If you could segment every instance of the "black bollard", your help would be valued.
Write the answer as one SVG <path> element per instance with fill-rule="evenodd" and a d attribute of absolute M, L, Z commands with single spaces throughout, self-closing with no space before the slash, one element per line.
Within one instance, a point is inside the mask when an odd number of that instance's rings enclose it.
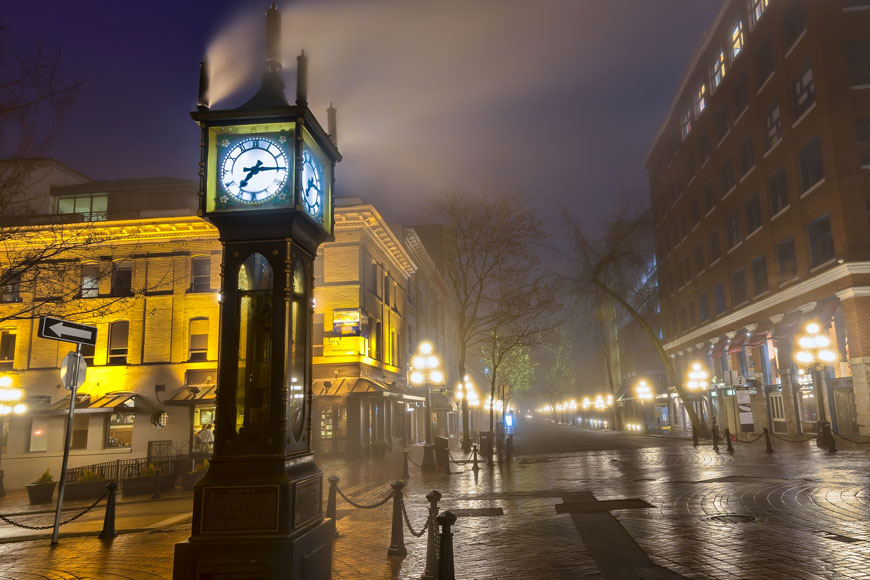
<path fill-rule="evenodd" d="M 729 453 L 733 453 L 734 451 L 730 431 L 727 427 L 724 431 L 726 442 L 726 448 Z"/>
<path fill-rule="evenodd" d="M 835 440 L 831 427 L 830 423 L 826 422 L 823 428 L 825 432 L 827 438 L 829 442 L 829 453 L 833 454 L 838 452 L 836 447 Z"/>
<path fill-rule="evenodd" d="M 693 446 L 698 448 L 699 443 L 697 431 L 693 425 L 692 432 Z"/>
<path fill-rule="evenodd" d="M 773 453 L 774 451 L 772 447 L 769 432 L 767 428 L 763 428 L 763 432 L 765 440 L 766 446 L 766 452 L 769 453 Z"/>
<path fill-rule="evenodd" d="M 478 462 L 478 446 L 476 443 L 472 445 L 473 457 L 473 466 L 472 468 L 475 473 L 480 469 Z"/>
<path fill-rule="evenodd" d="M 408 450 L 405 448 L 403 456 L 403 470 L 402 479 L 410 479 L 409 469 L 409 465 Z"/>
<path fill-rule="evenodd" d="M 713 446 L 713 450 L 717 453 L 719 453 L 718 434 L 718 428 L 714 426 L 711 431 L 712 435 Z"/>
<path fill-rule="evenodd" d="M 406 557 L 407 551 L 404 542 L 404 525 L 402 511 L 404 482 L 400 481 L 396 481 L 390 485 L 393 490 L 392 494 L 393 498 L 393 510 L 391 542 L 388 552 L 388 556 Z"/>
<path fill-rule="evenodd" d="M 103 527 L 98 537 L 102 540 L 112 541 L 118 534 L 115 529 L 115 511 L 117 487 L 117 482 L 112 482 L 106 485 L 108 491 L 106 508 Z"/>
<path fill-rule="evenodd" d="M 457 518 L 451 511 L 445 511 L 435 519 L 441 527 L 439 553 L 438 573 L 437 580 L 455 580 L 455 576 L 453 552 L 453 534 L 450 529 L 452 525 L 456 522 Z"/>
<path fill-rule="evenodd" d="M 513 453 L 513 433 L 507 437 L 506 442 L 506 451 L 505 449 L 506 456 L 506 460 L 509 461 L 512 459 Z"/>
<path fill-rule="evenodd" d="M 428 520 L 429 524 L 427 542 L 427 550 L 425 567 L 421 580 L 434 580 L 438 573 L 437 541 L 436 518 L 439 510 L 438 503 L 442 496 L 437 490 L 432 490 L 425 496 L 430 503 Z"/>
<path fill-rule="evenodd" d="M 337 476 L 333 475 L 328 478 L 330 486 L 328 497 L 326 512 L 326 517 L 335 520 L 336 518 L 336 509 L 337 497 L 336 499 L 337 484 L 340 480 Z"/>

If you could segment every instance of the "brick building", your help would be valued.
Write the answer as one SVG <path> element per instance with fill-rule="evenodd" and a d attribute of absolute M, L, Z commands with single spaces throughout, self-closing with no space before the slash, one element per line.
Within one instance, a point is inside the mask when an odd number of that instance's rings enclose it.
<path fill-rule="evenodd" d="M 813 432 L 820 414 L 818 397 L 824 394 L 824 410 L 836 433 L 870 435 L 870 333 L 865 322 L 870 312 L 870 242 L 868 212 L 870 205 L 870 2 L 858 0 L 807 1 L 730 0 L 723 7 L 693 58 L 646 160 L 650 182 L 666 348 L 684 374 L 694 360 L 703 363 L 714 378 L 710 392 L 692 402 L 706 418 L 711 405 L 721 424 L 739 430 L 732 387 L 743 378 L 753 395 L 754 427 L 787 433 Z M 809 321 L 818 321 L 837 350 L 837 360 L 827 366 L 820 387 L 794 362 L 795 338 Z"/>

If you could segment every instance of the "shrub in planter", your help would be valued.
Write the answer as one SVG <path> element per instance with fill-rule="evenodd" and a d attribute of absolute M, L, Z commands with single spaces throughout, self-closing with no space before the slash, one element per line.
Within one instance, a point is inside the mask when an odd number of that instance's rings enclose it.
<path fill-rule="evenodd" d="M 104 478 L 90 470 L 84 470 L 76 481 L 67 483 L 64 493 L 64 498 L 71 500 L 81 500 L 96 499 L 102 496 L 106 491 L 106 486 L 113 480 Z"/>
<path fill-rule="evenodd" d="M 123 495 L 132 495 L 139 494 L 154 493 L 155 489 L 155 484 L 159 486 L 160 491 L 166 491 L 174 487 L 174 478 L 171 476 L 161 475 L 156 467 L 152 464 L 148 464 L 146 468 L 140 472 L 140 476 L 122 479 L 121 486 Z"/>
<path fill-rule="evenodd" d="M 203 477 L 207 470 L 209 464 L 208 460 L 206 460 L 192 471 L 185 473 L 182 477 L 182 490 L 189 491 L 193 490 L 196 483 Z"/>
<path fill-rule="evenodd" d="M 34 483 L 26 485 L 26 487 L 31 505 L 49 503 L 51 502 L 56 484 L 48 468 Z"/>

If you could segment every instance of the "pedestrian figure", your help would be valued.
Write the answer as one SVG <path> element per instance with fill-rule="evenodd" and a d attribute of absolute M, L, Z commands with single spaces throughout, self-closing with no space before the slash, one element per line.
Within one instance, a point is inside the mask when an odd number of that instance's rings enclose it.
<path fill-rule="evenodd" d="M 214 440 L 214 435 L 212 431 L 212 424 L 207 424 L 196 434 L 197 442 L 200 448 L 205 451 L 210 451 Z"/>

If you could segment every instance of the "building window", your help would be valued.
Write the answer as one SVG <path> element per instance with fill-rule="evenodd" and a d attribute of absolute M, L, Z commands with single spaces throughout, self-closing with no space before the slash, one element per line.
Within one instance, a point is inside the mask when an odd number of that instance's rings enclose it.
<path fill-rule="evenodd" d="M 88 434 L 89 426 L 89 416 L 86 414 L 74 414 L 73 418 L 72 435 L 70 447 L 72 449 L 87 449 Z"/>
<path fill-rule="evenodd" d="M 740 268 L 732 274 L 732 296 L 735 307 L 747 301 L 746 274 L 744 268 Z"/>
<path fill-rule="evenodd" d="M 774 60 L 771 45 L 768 38 L 765 38 L 761 43 L 756 54 L 756 64 L 759 81 L 759 85 L 763 85 L 766 80 L 774 73 Z"/>
<path fill-rule="evenodd" d="M 700 116 L 701 113 L 705 110 L 706 106 L 706 83 L 702 82 L 699 86 L 696 92 L 696 116 Z"/>
<path fill-rule="evenodd" d="M 85 344 L 81 344 L 81 353 L 85 362 L 86 362 L 89 367 L 94 365 L 95 345 Z"/>
<path fill-rule="evenodd" d="M 794 238 L 790 237 L 776 244 L 778 264 L 781 282 L 785 282 L 797 277 L 797 262 Z"/>
<path fill-rule="evenodd" d="M 696 268 L 697 271 L 700 272 L 705 268 L 704 253 L 702 245 L 698 245 L 695 250 Z"/>
<path fill-rule="evenodd" d="M 754 293 L 756 297 L 768 290 L 768 281 L 766 267 L 766 261 L 765 256 L 761 256 L 753 260 L 752 265 L 752 271 L 754 287 Z"/>
<path fill-rule="evenodd" d="M 726 71 L 725 56 L 724 51 L 720 51 L 713 64 L 711 77 L 712 81 L 712 89 L 715 91 L 720 85 L 725 76 Z"/>
<path fill-rule="evenodd" d="M 718 111 L 716 121 L 717 139 L 721 141 L 723 139 L 730 128 L 730 120 L 728 107 L 723 105 L 721 109 Z"/>
<path fill-rule="evenodd" d="M 731 36 L 731 54 L 732 60 L 738 56 L 742 49 L 744 44 L 743 29 L 742 21 L 739 18 L 732 27 Z"/>
<path fill-rule="evenodd" d="M 829 213 L 807 225 L 811 256 L 811 260 L 813 267 L 821 265 L 834 259 L 835 255 Z"/>
<path fill-rule="evenodd" d="M 870 167 L 870 118 L 865 118 L 857 120 L 857 134 L 859 157 L 859 162 L 862 167 Z"/>
<path fill-rule="evenodd" d="M 57 214 L 79 214 L 84 221 L 105 221 L 107 218 L 107 195 L 95 195 L 91 196 L 63 197 L 57 198 Z"/>
<path fill-rule="evenodd" d="M 8 371 L 14 369 L 14 361 L 16 341 L 17 335 L 15 329 L 8 329 L 0 331 L 0 370 Z"/>
<path fill-rule="evenodd" d="M 133 427 L 135 420 L 135 414 L 125 413 L 113 413 L 107 418 L 106 425 L 106 431 L 105 448 L 128 448 L 132 447 L 133 431 Z"/>
<path fill-rule="evenodd" d="M 112 296 L 117 297 L 124 297 L 132 295 L 132 263 L 125 261 L 118 261 L 113 263 L 111 285 Z"/>
<path fill-rule="evenodd" d="M 21 276 L 20 272 L 14 269 L 4 269 L 0 280 L 0 303 L 21 302 L 20 290 L 21 284 Z"/>
<path fill-rule="evenodd" d="M 782 139 L 781 117 L 779 105 L 775 105 L 767 114 L 765 118 L 766 150 L 770 150 L 775 145 Z"/>
<path fill-rule="evenodd" d="M 795 113 L 795 117 L 798 118 L 815 103 L 814 82 L 812 67 L 809 67 L 793 81 L 793 105 Z"/>
<path fill-rule="evenodd" d="M 747 231 L 749 235 L 761 227 L 761 218 L 760 201 L 758 195 L 753 195 L 746 200 L 745 204 L 747 224 Z"/>
<path fill-rule="evenodd" d="M 801 0 L 791 0 L 783 15 L 783 26 L 785 45 L 788 50 L 798 39 L 803 32 L 805 28 L 804 14 Z"/>
<path fill-rule="evenodd" d="M 710 235 L 710 245 L 711 263 L 717 261 L 721 256 L 721 251 L 720 242 L 719 238 L 718 231 L 713 231 Z"/>
<path fill-rule="evenodd" d="M 211 288 L 210 285 L 210 272 L 211 258 L 207 256 L 198 256 L 191 259 L 191 292 L 209 292 Z"/>
<path fill-rule="evenodd" d="M 729 216 L 726 220 L 726 234 L 728 246 L 729 249 L 734 248 L 741 240 L 739 220 L 738 214 L 734 213 Z"/>
<path fill-rule="evenodd" d="M 209 322 L 207 318 L 202 317 L 191 319 L 189 325 L 189 361 L 194 362 L 201 362 L 207 360 L 208 341 L 209 329 Z"/>
<path fill-rule="evenodd" d="M 722 167 L 722 192 L 723 198 L 734 187 L 736 183 L 734 175 L 733 160 L 729 160 L 724 163 Z"/>
<path fill-rule="evenodd" d="M 127 365 L 127 358 L 129 334 L 129 321 L 118 321 L 111 323 L 109 331 L 109 342 L 108 365 Z"/>
<path fill-rule="evenodd" d="M 767 7 L 770 0 L 751 0 L 751 7 L 750 11 L 754 22 L 757 23 L 760 19 Z"/>
<path fill-rule="evenodd" d="M 727 306 L 726 302 L 724 284 L 723 282 L 718 282 L 714 287 L 715 313 L 717 315 L 722 313 L 726 310 Z"/>
<path fill-rule="evenodd" d="M 820 139 L 817 137 L 801 150 L 799 156 L 802 186 L 803 191 L 807 191 L 811 187 L 823 179 L 825 175 L 821 148 Z"/>
<path fill-rule="evenodd" d="M 48 421 L 47 417 L 33 417 L 31 420 L 28 449 L 29 452 L 43 452 L 47 451 L 48 445 Z"/>
<path fill-rule="evenodd" d="M 683 140 L 687 138 L 691 131 L 692 112 L 688 109 L 682 118 L 681 123 L 681 132 Z"/>
<path fill-rule="evenodd" d="M 81 298 L 94 298 L 99 296 L 100 265 L 96 263 L 88 263 L 82 265 L 81 272 Z"/>
<path fill-rule="evenodd" d="M 866 39 L 858 39 L 847 42 L 846 49 L 850 79 L 852 86 L 861 86 L 870 84 L 870 40 Z"/>
<path fill-rule="evenodd" d="M 769 181 L 770 206 L 771 210 L 771 216 L 775 215 L 790 205 L 789 204 L 787 182 L 787 177 L 784 169 L 781 169 L 772 175 Z"/>
<path fill-rule="evenodd" d="M 739 80 L 736 86 L 734 95 L 736 111 L 738 115 L 745 110 L 748 105 L 748 94 L 745 76 Z"/>
<path fill-rule="evenodd" d="M 744 175 L 751 169 L 754 167 L 754 150 L 752 143 L 751 137 L 748 137 L 743 140 L 740 146 L 741 174 Z"/>
<path fill-rule="evenodd" d="M 709 298 L 708 293 L 705 292 L 700 295 L 699 301 L 700 311 L 700 316 L 702 323 L 710 318 L 709 305 Z"/>

